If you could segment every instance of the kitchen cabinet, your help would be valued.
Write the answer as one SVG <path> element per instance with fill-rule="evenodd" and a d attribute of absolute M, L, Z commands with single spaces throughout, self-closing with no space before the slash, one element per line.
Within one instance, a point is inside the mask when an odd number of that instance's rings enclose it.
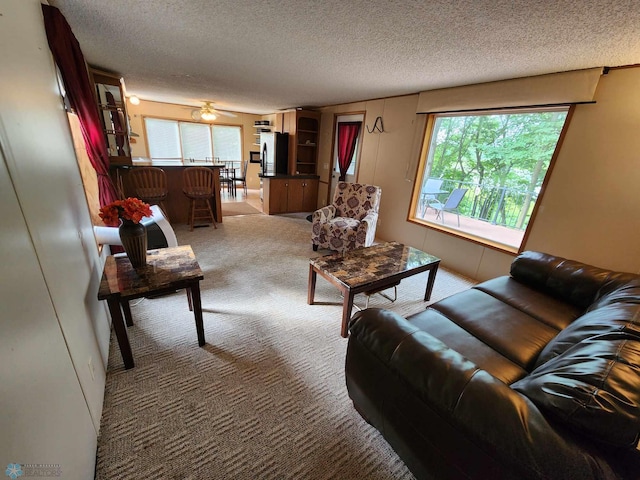
<path fill-rule="evenodd" d="M 285 176 L 263 177 L 263 207 L 264 213 L 271 214 L 302 212 L 312 212 L 316 210 L 317 204 L 318 185 L 319 181 L 317 176 Z"/>

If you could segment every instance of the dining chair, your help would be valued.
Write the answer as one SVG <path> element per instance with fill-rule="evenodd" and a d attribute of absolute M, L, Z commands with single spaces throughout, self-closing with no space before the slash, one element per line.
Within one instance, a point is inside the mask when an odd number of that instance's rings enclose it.
<path fill-rule="evenodd" d="M 235 187 L 235 183 L 237 182 L 241 182 L 242 184 L 245 195 L 247 195 L 247 184 L 246 179 L 249 160 L 245 160 L 242 164 L 241 167 L 241 171 L 240 175 L 234 175 L 233 179 L 234 181 L 234 189 Z"/>
<path fill-rule="evenodd" d="M 433 201 L 429 203 L 429 207 L 433 208 L 436 212 L 436 219 L 441 217 L 441 222 L 444 223 L 444 211 L 456 213 L 458 222 L 458 227 L 460 226 L 459 213 L 459 205 L 469 189 L 464 188 L 453 190 L 452 192 L 444 203 L 437 201 Z"/>
<path fill-rule="evenodd" d="M 214 215 L 211 206 L 211 202 L 215 195 L 214 186 L 214 173 L 210 168 L 204 167 L 188 167 L 183 170 L 183 192 L 190 201 L 189 208 L 189 221 L 190 229 L 192 232 L 196 221 L 211 221 L 215 229 L 217 228 Z"/>
<path fill-rule="evenodd" d="M 235 170 L 234 166 L 234 162 L 230 161 L 224 161 L 223 164 L 224 165 L 220 170 L 220 178 L 221 188 L 226 188 L 227 193 L 231 195 L 231 196 L 235 196 L 235 187 L 234 174 Z"/>

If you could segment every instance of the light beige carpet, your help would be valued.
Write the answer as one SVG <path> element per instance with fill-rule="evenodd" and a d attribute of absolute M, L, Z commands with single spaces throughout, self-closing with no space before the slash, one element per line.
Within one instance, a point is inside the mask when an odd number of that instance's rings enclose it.
<path fill-rule="evenodd" d="M 223 217 L 245 215 L 261 214 L 263 213 L 250 205 L 246 202 L 229 202 L 227 203 L 223 202 L 221 206 L 222 208 L 222 213 Z"/>
<path fill-rule="evenodd" d="M 180 244 L 191 244 L 203 270 L 202 297 L 206 346 L 198 348 L 194 321 L 183 292 L 151 300 L 146 299 L 132 308 L 135 325 L 128 330 L 136 366 L 133 370 L 124 370 L 117 343 L 112 335 L 102 423 L 98 442 L 96 478 L 100 480 L 125 479 L 319 479 L 413 479 L 412 474 L 376 430 L 368 425 L 354 409 L 345 388 L 344 365 L 347 340 L 340 337 L 341 299 L 336 289 L 318 277 L 316 300 L 330 305 L 306 305 L 308 258 L 329 252 L 312 252 L 310 240 L 311 224 L 301 217 L 253 215 L 226 218 L 217 228 L 189 230 L 179 225 L 176 232 Z M 404 315 L 422 310 L 426 277 L 425 273 L 402 280 L 395 305 L 377 295 L 371 299 L 371 306 L 387 306 Z M 473 283 L 441 268 L 437 275 L 433 295 L 434 301 L 469 287 Z"/>

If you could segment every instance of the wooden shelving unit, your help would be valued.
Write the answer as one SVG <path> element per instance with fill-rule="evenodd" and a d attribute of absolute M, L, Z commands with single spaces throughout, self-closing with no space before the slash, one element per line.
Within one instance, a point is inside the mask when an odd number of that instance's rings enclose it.
<path fill-rule="evenodd" d="M 90 72 L 94 87 L 95 96 L 100 119 L 108 150 L 110 165 L 132 165 L 129 140 L 129 126 L 125 100 L 119 75 L 91 68 Z"/>
<path fill-rule="evenodd" d="M 254 141 L 253 145 L 260 147 L 260 133 L 272 132 L 271 127 L 269 120 L 263 121 L 257 121 L 254 123 L 254 127 L 256 130 L 254 133 Z"/>
<path fill-rule="evenodd" d="M 297 111 L 286 112 L 284 120 L 284 131 L 288 131 L 290 135 L 289 154 L 289 173 L 292 175 L 313 175 L 317 174 L 318 143 L 319 139 L 320 112 L 308 110 L 295 110 Z"/>

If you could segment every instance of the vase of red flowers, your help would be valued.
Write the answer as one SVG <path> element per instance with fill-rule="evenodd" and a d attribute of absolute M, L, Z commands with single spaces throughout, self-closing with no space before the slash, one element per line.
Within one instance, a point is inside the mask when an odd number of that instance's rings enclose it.
<path fill-rule="evenodd" d="M 128 199 L 115 201 L 105 206 L 100 209 L 100 215 L 106 226 L 119 226 L 119 235 L 124 249 L 133 267 L 137 269 L 146 265 L 147 241 L 146 227 L 140 223 L 141 219 L 146 216 L 151 216 L 152 212 L 149 205 L 136 198 L 126 198 Z"/>

